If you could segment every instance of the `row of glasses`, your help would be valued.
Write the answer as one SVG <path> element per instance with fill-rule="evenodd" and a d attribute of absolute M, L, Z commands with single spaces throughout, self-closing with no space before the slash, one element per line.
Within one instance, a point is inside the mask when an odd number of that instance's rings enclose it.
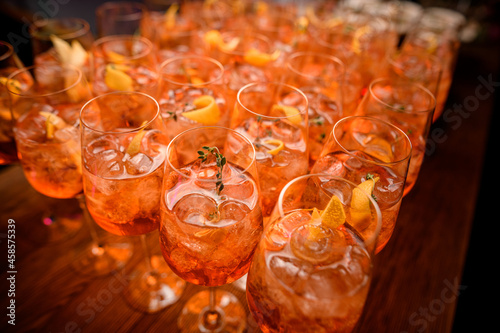
<path fill-rule="evenodd" d="M 9 94 L 7 88 L 8 76 L 25 66 L 24 65 L 16 54 L 12 45 L 4 41 L 0 41 L 0 165 L 6 165 L 18 162 L 17 150 L 16 148 L 12 126 L 13 121 L 10 109 L 10 105 Z M 20 87 L 16 84 L 12 89 L 19 91 Z"/>
<path fill-rule="evenodd" d="M 294 168 L 297 163 L 301 171 L 306 164 L 306 168 L 291 179 L 308 172 L 307 164 L 313 164 L 308 158 L 310 149 L 308 143 L 311 138 L 308 132 L 312 125 L 309 119 L 324 118 L 327 113 L 317 112 L 310 114 L 310 107 L 303 107 L 301 100 L 305 100 L 306 105 L 311 103 L 300 89 L 304 89 L 308 83 L 298 89 L 293 86 L 298 84 L 299 80 L 287 78 L 289 84 L 256 82 L 249 80 L 235 85 L 234 94 L 235 103 L 228 97 L 226 105 L 236 105 L 230 120 L 231 127 L 246 135 L 250 134 L 250 139 L 256 151 L 257 167 L 260 162 L 271 162 L 268 168 L 260 170 L 259 177 L 274 173 L 279 176 L 283 170 L 294 172 L 298 170 Z M 197 76 L 203 75 L 196 72 L 199 68 L 194 71 L 190 69 L 176 76 L 183 76 L 179 83 L 174 80 L 174 84 L 178 84 L 178 88 L 159 89 L 167 92 L 163 99 L 167 104 L 173 92 L 180 91 L 180 87 L 186 83 L 196 90 L 195 94 L 198 98 L 191 99 L 192 107 L 179 111 L 178 106 L 173 105 L 165 108 L 164 115 L 168 115 L 171 121 L 181 117 L 190 120 L 189 126 L 205 126 L 211 124 L 206 122 L 213 121 L 213 114 L 217 115 L 221 108 L 222 99 L 206 93 L 204 85 L 208 80 Z M 283 54 L 283 45 L 280 45 L 281 49 L 275 53 L 271 50 L 267 52 L 256 52 L 250 48 L 246 48 L 244 52 L 239 54 L 240 63 L 246 63 L 261 70 L 269 77 L 269 82 L 274 80 L 284 72 L 273 72 L 278 66 L 266 66 L 270 64 L 279 64 L 278 56 Z M 238 41 L 238 34 L 234 34 L 223 43 L 217 42 L 211 45 L 216 51 L 213 55 L 223 59 L 220 55 L 224 55 L 245 44 L 247 33 Z M 320 93 L 326 95 L 330 99 L 328 107 L 338 110 L 342 100 L 343 84 L 335 85 L 331 84 L 321 88 Z M 128 76 L 114 75 L 119 78 L 132 77 L 132 72 L 127 72 L 132 65 L 124 59 L 123 54 L 116 56 L 124 52 L 119 48 L 112 49 L 111 62 L 118 71 L 126 74 Z M 268 200 L 276 202 L 276 198 L 287 181 L 277 184 L 260 179 L 259 183 L 261 187 L 269 185 L 272 192 L 267 193 Z M 235 62 L 230 60 L 223 70 L 225 75 L 231 76 L 236 72 L 231 71 Z M 290 164 L 288 168 L 279 169 L 281 163 L 291 156 L 295 158 L 294 163 Z M 210 311 L 208 317 L 212 320 L 212 324 L 219 321 L 218 316 Z M 108 90 L 136 90 L 138 87 L 128 86 L 127 89 L 117 87 Z M 281 90 L 286 90 L 292 87 L 292 92 L 285 93 L 285 98 L 275 96 L 281 94 Z M 314 86 L 318 86 L 323 79 L 328 85 L 330 79 L 321 76 Z M 329 133 L 329 129 L 324 129 L 319 135 L 324 140 Z M 276 205 L 271 203 L 266 209 L 265 217 Z M 171 65 L 169 72 L 181 68 Z M 127 55 L 133 57 L 139 53 L 133 51 Z M 168 86 L 162 79 L 159 86 Z M 120 83 L 134 81 L 134 80 L 123 79 Z M 333 127 L 335 120 L 327 124 Z M 106 81 L 105 73 L 100 79 Z M 263 191 L 261 200 L 266 200 Z M 174 133 L 172 137 L 185 129 Z M 211 39 L 204 37 L 204 42 Z M 381 148 L 387 149 L 384 143 Z M 372 178 L 367 180 L 373 180 L 373 184 L 377 184 Z M 131 44 L 130 51 L 135 47 Z M 229 118 L 229 112 L 224 114 Z M 342 117 L 337 114 L 338 120 Z M 376 159 L 381 157 L 375 154 Z M 214 310 L 210 304 L 209 309 Z M 273 166 L 279 168 L 273 170 Z M 398 182 L 396 187 L 402 184 Z M 163 76 L 161 72 L 158 76 Z M 193 76 L 196 80 L 192 80 Z M 249 97 L 245 97 L 247 93 Z M 260 101 L 260 105 L 256 101 Z"/>
<path fill-rule="evenodd" d="M 91 244 L 85 243 L 85 247 L 75 249 L 75 257 L 72 261 L 73 267 L 85 274 L 98 275 L 107 274 L 124 266 L 130 254 L 130 249 L 99 238 L 88 213 L 83 190 L 81 142 L 79 127 L 80 120 L 79 113 L 81 108 L 91 97 L 91 93 L 82 71 L 73 66 L 66 65 L 49 66 L 35 66 L 25 67 L 10 75 L 7 86 L 16 86 L 20 89 L 9 88 L 12 116 L 14 120 L 13 129 L 20 162 L 25 176 L 31 186 L 38 192 L 48 197 L 60 199 L 77 199 L 83 215 L 83 221 L 89 229 L 92 239 Z M 66 239 L 81 229 L 81 222 L 56 216 L 43 218 L 43 223 L 49 227 L 49 241 L 58 241 Z"/>

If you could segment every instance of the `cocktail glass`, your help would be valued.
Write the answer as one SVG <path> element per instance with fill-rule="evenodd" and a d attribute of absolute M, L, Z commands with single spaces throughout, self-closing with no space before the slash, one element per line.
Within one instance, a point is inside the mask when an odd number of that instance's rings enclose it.
<path fill-rule="evenodd" d="M 84 250 L 75 249 L 77 257 L 73 262 L 75 268 L 86 274 L 103 275 L 124 266 L 130 254 L 129 248 L 97 237 L 93 224 L 89 218 L 83 194 L 81 149 L 80 144 L 79 115 L 80 109 L 91 97 L 90 90 L 82 72 L 77 67 L 66 65 L 58 65 L 51 67 L 50 64 L 43 66 L 32 66 L 21 69 L 9 76 L 7 85 L 16 89 L 9 88 L 13 116 L 15 120 L 14 133 L 21 164 L 27 180 L 35 190 L 46 196 L 59 199 L 77 198 L 83 213 L 83 219 L 89 227 L 92 238 L 91 244 L 85 243 Z M 81 221 L 77 219 L 70 219 L 48 213 L 43 219 L 43 223 L 48 226 L 50 241 L 54 242 L 67 239 L 81 229 Z"/>
<path fill-rule="evenodd" d="M 141 24 L 148 16 L 149 12 L 145 4 L 140 2 L 124 1 L 111 1 L 103 3 L 96 8 L 95 14 L 97 37 L 100 38 L 105 36 L 125 34 L 126 35 L 137 35 L 141 33 Z"/>
<path fill-rule="evenodd" d="M 415 185 L 422 164 L 426 153 L 426 142 L 432 121 L 436 100 L 433 94 L 427 89 L 417 83 L 387 78 L 380 78 L 373 81 L 369 87 L 368 91 L 361 102 L 356 112 L 357 115 L 362 115 L 376 117 L 391 123 L 398 127 L 407 134 L 412 144 L 412 155 L 405 187 L 404 195 L 407 195 Z"/>
<path fill-rule="evenodd" d="M 230 105 L 234 104 L 238 90 L 247 84 L 254 82 L 268 82 L 275 81 L 280 74 L 275 71 L 275 63 L 281 54 L 280 50 L 276 49 L 270 39 L 263 35 L 247 29 L 245 30 L 225 30 L 221 32 L 214 30 L 210 30 L 204 33 L 203 38 L 205 49 L 205 54 L 219 61 L 225 67 L 225 82 L 230 93 Z"/>
<path fill-rule="evenodd" d="M 217 61 L 209 57 L 193 55 L 185 55 L 171 58 L 162 63 L 160 70 L 160 79 L 158 99 L 169 139 L 173 139 L 177 135 L 190 128 L 202 126 L 219 126 L 228 127 L 230 115 L 234 104 L 229 104 L 227 98 L 227 89 L 224 84 L 224 67 Z"/>
<path fill-rule="evenodd" d="M 68 17 L 70 18 L 55 18 L 38 20 L 29 26 L 29 31 L 31 38 L 31 42 L 34 61 L 34 65 L 58 64 L 63 65 L 72 65 L 82 70 L 88 82 L 92 81 L 89 52 L 94 39 L 88 22 L 80 18 Z"/>
<path fill-rule="evenodd" d="M 307 52 L 296 52 L 287 57 L 286 68 L 283 81 L 292 86 L 299 88 L 306 96 L 309 102 L 309 113 L 308 117 L 309 125 L 308 138 L 309 150 L 309 166 L 312 167 L 322 150 L 324 144 L 336 121 L 343 117 L 343 108 L 342 87 L 345 69 L 343 63 L 337 58 L 323 53 Z"/>
<path fill-rule="evenodd" d="M 0 165 L 6 165 L 18 162 L 17 151 L 13 131 L 13 122 L 10 107 L 9 93 L 6 87 L 8 77 L 14 72 L 24 67 L 23 64 L 16 54 L 12 45 L 4 41 L 0 41 Z M 18 90 L 21 88 L 17 86 L 15 86 L 10 89 Z"/>
<path fill-rule="evenodd" d="M 193 13 L 186 10 L 184 4 L 180 5 L 177 3 L 170 3 L 166 9 L 162 11 L 150 11 L 150 15 L 144 21 L 141 35 L 152 41 L 156 48 L 159 63 L 174 57 L 187 54 L 203 54 L 203 45 L 201 37 L 202 36 L 200 19 L 195 17 Z"/>
<path fill-rule="evenodd" d="M 83 173 L 84 190 L 88 209 L 97 224 L 105 230 L 116 235 L 140 236 L 145 254 L 145 261 L 137 266 L 124 293 L 126 299 L 132 307 L 144 312 L 151 313 L 157 312 L 177 301 L 184 289 L 185 283 L 171 272 L 164 262 L 151 254 L 147 244 L 146 234 L 157 231 L 160 223 L 160 199 L 165 157 L 168 140 L 165 134 L 158 103 L 151 96 L 137 92 L 114 92 L 95 97 L 84 105 L 81 112 Z"/>
<path fill-rule="evenodd" d="M 205 126 L 191 129 L 181 133 L 170 142 L 167 152 L 167 159 L 162 194 L 162 219 L 160 229 L 160 239 L 163 255 L 166 261 L 176 274 L 191 283 L 209 287 L 208 291 L 204 290 L 189 299 L 183 309 L 178 319 L 178 327 L 183 332 L 242 332 L 246 326 L 246 312 L 236 297 L 230 293 L 220 290 L 216 291 L 216 287 L 235 281 L 246 274 L 255 248 L 262 234 L 263 222 L 260 201 L 258 176 L 255 161 L 255 150 L 251 142 L 244 136 L 228 128 Z"/>
<path fill-rule="evenodd" d="M 433 117 L 433 122 L 439 118 L 444 110 L 448 96 L 456 64 L 460 42 L 458 35 L 459 32 L 455 26 L 444 19 L 434 16 L 426 16 L 424 10 L 424 16 L 415 27 L 410 30 L 403 41 L 401 47 L 401 52 L 419 52 L 436 56 L 442 62 L 442 73 L 438 90 L 435 95 L 436 99 L 436 105 Z"/>
<path fill-rule="evenodd" d="M 356 324 L 362 312 L 372 279 L 373 258 L 382 222 L 382 215 L 377 203 L 361 186 L 342 178 L 324 174 L 311 174 L 298 177 L 287 184 L 281 192 L 276 206 L 254 255 L 248 275 L 246 296 L 251 314 L 263 332 L 351 332 Z"/>
<path fill-rule="evenodd" d="M 376 254 L 383 249 L 390 239 L 394 230 L 400 208 L 411 156 L 412 147 L 408 136 L 399 128 L 385 121 L 372 117 L 350 116 L 343 118 L 336 123 L 320 156 L 313 167 L 310 173 L 325 173 L 344 178 L 363 187 L 367 186 L 367 191 L 375 197 L 382 213 L 382 223 L 380 235 L 377 243 Z"/>
<path fill-rule="evenodd" d="M 321 52 L 329 54 L 339 58 L 345 65 L 347 70 L 361 73 L 363 82 L 363 86 L 367 87 L 372 80 L 376 77 L 379 71 L 381 63 L 385 62 L 388 54 L 392 54 L 396 49 L 397 45 L 397 36 L 390 23 L 386 18 L 377 16 L 377 17 L 361 12 L 357 12 L 350 10 L 345 10 L 337 13 L 328 26 L 312 30 L 311 34 L 318 50 Z"/>
<path fill-rule="evenodd" d="M 154 47 L 150 40 L 142 36 L 124 35 L 116 35 L 103 37 L 95 41 L 92 46 L 92 64 L 94 81 L 93 82 L 93 92 L 97 95 L 115 91 L 133 91 L 142 92 L 155 97 L 158 89 L 158 63 Z"/>
<path fill-rule="evenodd" d="M 256 151 L 256 158 L 262 194 L 262 207 L 264 218 L 269 216 L 277 200 L 279 193 L 285 184 L 292 179 L 307 173 L 309 161 L 308 134 L 308 100 L 305 94 L 295 87 L 282 83 L 275 82 L 265 83 L 254 82 L 247 85 L 240 89 L 237 96 L 237 101 L 231 119 L 231 128 L 248 137 L 255 147 Z"/>
<path fill-rule="evenodd" d="M 401 52 L 399 51 L 387 57 L 388 58 L 386 71 L 382 71 L 380 77 L 389 77 L 393 79 L 407 80 L 415 83 L 419 83 L 425 87 L 436 96 L 441 92 L 439 88 L 442 75 L 442 63 L 440 59 L 426 52 L 414 49 Z"/>

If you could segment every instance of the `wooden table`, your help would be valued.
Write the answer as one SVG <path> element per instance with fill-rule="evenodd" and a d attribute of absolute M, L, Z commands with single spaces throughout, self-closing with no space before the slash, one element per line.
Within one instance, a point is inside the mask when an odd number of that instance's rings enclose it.
<path fill-rule="evenodd" d="M 373 284 L 356 332 L 452 332 L 458 298 L 473 288 L 461 284 L 479 191 L 494 100 L 493 95 L 479 78 L 497 80 L 499 47 L 487 52 L 485 45 L 463 45 L 448 105 L 462 105 L 462 113 L 449 113 L 446 121 L 442 119 L 433 125 L 426 158 L 415 188 L 403 201 L 395 233 L 385 249 L 376 257 Z M 79 274 L 72 268 L 73 250 L 89 241 L 88 229 L 82 228 L 75 237 L 57 242 L 48 242 L 46 227 L 40 223 L 43 213 L 50 207 L 64 213 L 79 212 L 76 200 L 52 200 L 35 192 L 26 181 L 19 166 L 13 165 L 0 170 L 0 234 L 1 246 L 0 305 L 1 311 L 0 332 L 177 332 L 176 319 L 187 298 L 202 288 L 189 284 L 182 298 L 175 304 L 157 314 L 143 314 L 130 308 L 117 290 L 109 286 L 118 284 L 122 276 L 120 272 L 102 277 L 90 277 Z M 15 297 L 7 296 L 10 286 L 7 270 L 7 226 L 9 219 L 15 220 Z M 11 299 L 15 300 L 15 326 L 10 326 L 7 307 Z M 222 288 L 231 291 L 246 305 L 244 292 L 230 284 Z M 138 246 L 129 266 L 136 264 L 143 258 Z M 249 316 L 248 332 L 258 331 Z M 137 245 L 137 238 L 123 238 Z M 158 239 L 152 234 L 150 241 L 155 245 Z"/>

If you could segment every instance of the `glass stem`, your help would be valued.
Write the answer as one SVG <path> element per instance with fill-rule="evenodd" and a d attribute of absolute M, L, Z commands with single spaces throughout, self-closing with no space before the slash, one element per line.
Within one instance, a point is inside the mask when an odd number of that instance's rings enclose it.
<path fill-rule="evenodd" d="M 224 326 L 224 322 L 223 315 L 217 308 L 216 301 L 216 287 L 209 287 L 209 304 L 208 308 L 202 314 L 202 320 L 201 325 L 207 330 L 217 332 Z"/>
<path fill-rule="evenodd" d="M 209 287 L 209 311 L 212 312 L 216 312 L 216 287 Z"/>
<path fill-rule="evenodd" d="M 89 229 L 93 244 L 94 244 L 95 254 L 98 254 L 103 252 L 104 250 L 99 238 L 93 221 L 88 211 L 84 195 L 79 195 L 77 198 L 81 209 L 83 214 L 83 218 Z"/>
<path fill-rule="evenodd" d="M 145 254 L 145 258 L 146 262 L 147 272 L 151 274 L 153 271 L 153 269 L 151 263 L 151 254 L 149 250 L 149 248 L 147 244 L 146 234 L 142 234 L 140 237 L 141 239 L 141 243 Z"/>

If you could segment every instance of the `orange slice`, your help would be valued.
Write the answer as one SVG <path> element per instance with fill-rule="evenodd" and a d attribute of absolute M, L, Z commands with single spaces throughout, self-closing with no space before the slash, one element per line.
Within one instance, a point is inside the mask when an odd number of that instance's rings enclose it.
<path fill-rule="evenodd" d="M 115 64 L 108 64 L 105 69 L 105 75 L 104 79 L 105 83 L 110 89 L 120 91 L 133 91 L 133 81 L 131 77 L 123 71 L 119 69 Z"/>
<path fill-rule="evenodd" d="M 269 139 L 263 142 L 266 144 L 274 145 L 278 146 L 277 147 L 269 150 L 266 152 L 272 155 L 276 155 L 277 154 L 282 150 L 284 149 L 284 144 L 281 140 L 275 139 Z"/>
<path fill-rule="evenodd" d="M 200 123 L 204 125 L 216 125 L 219 121 L 221 117 L 221 113 L 219 108 L 215 101 L 214 97 L 207 95 L 203 95 L 192 101 L 196 108 L 195 110 L 183 112 L 182 115 L 187 118 L 196 122 Z"/>
<path fill-rule="evenodd" d="M 368 179 L 354 188 L 352 192 L 351 207 L 350 206 L 351 223 L 358 228 L 362 230 L 366 228 L 369 224 L 371 220 L 370 201 L 368 196 L 372 195 L 375 184 L 379 179 L 379 176 L 374 178 Z"/>
<path fill-rule="evenodd" d="M 302 118 L 298 109 L 292 106 L 274 104 L 272 107 L 272 112 L 276 112 L 276 111 L 284 113 L 286 116 L 290 121 L 291 122 L 296 125 L 300 125 L 302 122 Z"/>
<path fill-rule="evenodd" d="M 63 64 L 69 64 L 73 65 L 77 67 L 82 67 L 86 61 L 88 56 L 87 51 L 83 47 L 77 40 L 72 40 L 71 44 L 55 35 L 51 35 L 50 37 L 59 59 Z"/>
<path fill-rule="evenodd" d="M 277 50 L 270 54 L 262 52 L 254 48 L 250 48 L 245 54 L 244 57 L 244 61 L 254 66 L 261 67 L 266 65 L 271 62 L 277 60 L 280 55 L 280 50 Z"/>
<path fill-rule="evenodd" d="M 141 142 L 146 132 L 144 127 L 137 132 L 131 141 L 127 148 L 126 153 L 130 155 L 131 157 L 134 156 L 139 153 L 141 144 Z M 141 126 L 145 126 L 146 121 L 145 120 Z"/>
<path fill-rule="evenodd" d="M 164 17 L 165 19 L 165 28 L 169 29 L 173 29 L 175 25 L 175 23 L 177 12 L 179 8 L 179 6 L 177 3 L 173 3 L 167 10 Z"/>
<path fill-rule="evenodd" d="M 238 38 L 233 38 L 228 42 L 224 42 L 223 38 L 221 34 L 218 30 L 210 30 L 205 33 L 203 38 L 206 44 L 207 43 L 210 47 L 214 48 L 218 48 L 223 51 L 226 52 L 230 52 L 235 50 L 241 40 Z"/>
<path fill-rule="evenodd" d="M 363 36 L 372 32 L 372 28 L 370 26 L 366 25 L 355 30 L 351 46 L 353 51 L 357 54 L 360 54 L 362 50 L 361 49 L 361 44 L 360 40 Z"/>
<path fill-rule="evenodd" d="M 46 127 L 46 135 L 47 139 L 53 139 L 54 137 L 54 133 L 56 129 L 61 129 L 67 126 L 67 123 L 60 117 L 56 115 L 49 112 L 45 112 L 43 111 L 38 113 L 46 119 L 45 123 Z"/>
<path fill-rule="evenodd" d="M 326 226 L 332 229 L 335 229 L 344 223 L 346 219 L 346 215 L 341 201 L 337 196 L 333 195 L 326 207 L 321 214 L 321 223 Z"/>

